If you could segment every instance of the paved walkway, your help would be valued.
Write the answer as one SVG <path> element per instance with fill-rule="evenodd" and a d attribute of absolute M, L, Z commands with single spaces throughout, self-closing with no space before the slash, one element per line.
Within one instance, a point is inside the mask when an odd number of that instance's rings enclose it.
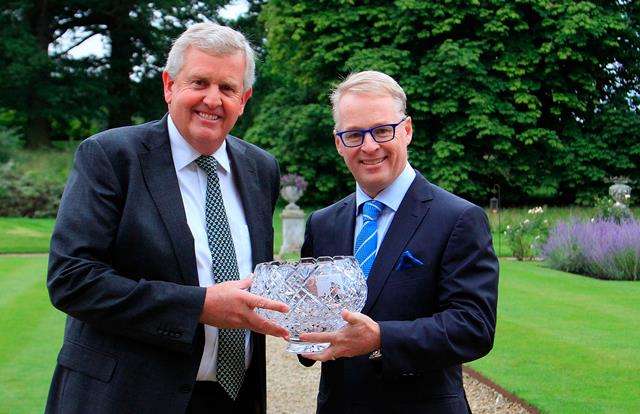
<path fill-rule="evenodd" d="M 286 344 L 284 340 L 271 337 L 267 337 L 267 374 L 268 400 L 267 405 L 269 414 L 307 414 L 315 412 L 315 402 L 320 371 L 320 363 L 308 368 L 299 364 L 296 356 L 285 351 Z M 474 414 L 522 414 L 529 413 L 525 407 L 499 393 L 487 385 L 465 374 L 464 379 L 464 384 L 468 399 Z"/>

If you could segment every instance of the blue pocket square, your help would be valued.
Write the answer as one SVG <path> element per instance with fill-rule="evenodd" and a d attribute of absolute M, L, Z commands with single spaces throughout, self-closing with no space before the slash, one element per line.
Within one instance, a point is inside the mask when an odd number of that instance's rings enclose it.
<path fill-rule="evenodd" d="M 396 271 L 400 271 L 405 270 L 424 265 L 422 261 L 414 256 L 409 250 L 405 250 L 402 254 L 395 269 Z"/>

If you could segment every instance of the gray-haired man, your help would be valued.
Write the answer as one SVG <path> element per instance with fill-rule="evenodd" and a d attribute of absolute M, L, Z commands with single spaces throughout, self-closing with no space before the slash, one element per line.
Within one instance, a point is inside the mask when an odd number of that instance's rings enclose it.
<path fill-rule="evenodd" d="M 63 196 L 51 244 L 48 283 L 51 300 L 57 308 L 68 314 L 65 337 L 50 389 L 46 412 L 83 413 L 200 413 L 265 412 L 266 392 L 264 334 L 286 336 L 286 330 L 257 316 L 253 310 L 257 306 L 285 312 L 287 306 L 247 293 L 251 281 L 238 279 L 249 274 L 256 263 L 272 259 L 273 243 L 272 216 L 280 182 L 277 161 L 263 150 L 228 135 L 251 95 L 254 72 L 253 52 L 243 35 L 231 29 L 208 22 L 192 26 L 174 42 L 163 76 L 164 96 L 170 112 L 160 121 L 105 131 L 84 141 L 77 151 L 75 164 Z"/>

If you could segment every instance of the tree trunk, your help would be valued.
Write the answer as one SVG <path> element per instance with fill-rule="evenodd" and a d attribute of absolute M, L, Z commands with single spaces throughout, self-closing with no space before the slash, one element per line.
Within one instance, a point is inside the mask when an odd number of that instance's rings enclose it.
<path fill-rule="evenodd" d="M 108 88 L 112 103 L 109 110 L 109 127 L 112 128 L 131 124 L 131 119 L 135 109 L 134 98 L 131 92 L 131 82 L 130 75 L 132 70 L 131 59 L 134 49 L 132 37 L 133 30 L 129 27 L 131 20 L 124 18 L 114 19 L 114 24 L 110 26 L 111 42 L 111 52 Z M 123 11 L 125 16 L 130 12 L 127 10 Z"/>
<path fill-rule="evenodd" d="M 36 2 L 29 20 L 31 27 L 31 32 L 35 35 L 37 42 L 40 56 L 33 58 L 37 62 L 42 62 L 35 77 L 36 81 L 31 84 L 30 90 L 28 90 L 27 107 L 27 124 L 25 130 L 26 145 L 30 148 L 45 147 L 50 146 L 51 141 L 50 139 L 51 127 L 49 118 L 47 115 L 48 104 L 40 93 L 51 81 L 49 60 L 48 53 L 48 46 L 52 39 L 52 34 L 49 27 L 48 4 L 47 0 L 41 0 Z"/>

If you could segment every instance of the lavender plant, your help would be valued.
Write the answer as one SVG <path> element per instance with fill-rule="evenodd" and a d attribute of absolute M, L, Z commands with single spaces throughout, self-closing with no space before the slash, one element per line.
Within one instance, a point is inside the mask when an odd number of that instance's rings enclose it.
<path fill-rule="evenodd" d="M 603 279 L 626 280 L 640 280 L 640 221 L 630 219 L 618 223 L 612 220 L 593 219 L 585 223 L 575 220 L 567 222 L 560 222 L 551 230 L 547 241 L 543 247 L 542 254 L 548 266 L 557 269 Z"/>

